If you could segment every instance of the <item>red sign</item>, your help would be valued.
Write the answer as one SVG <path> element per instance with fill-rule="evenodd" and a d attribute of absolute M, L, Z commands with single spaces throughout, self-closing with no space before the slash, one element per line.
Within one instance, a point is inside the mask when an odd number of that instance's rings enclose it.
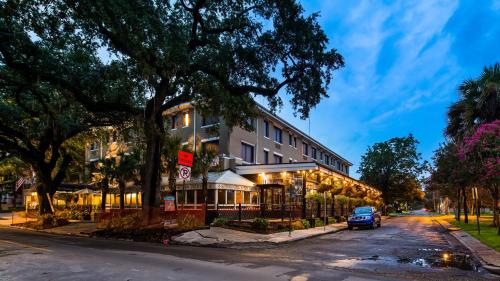
<path fill-rule="evenodd" d="M 193 154 L 186 152 L 182 151 L 178 151 L 178 164 L 181 165 L 185 166 L 192 167 L 193 163 Z"/>
<path fill-rule="evenodd" d="M 175 211 L 175 197 L 171 196 L 166 196 L 164 202 L 165 204 L 164 209 L 166 212 Z"/>

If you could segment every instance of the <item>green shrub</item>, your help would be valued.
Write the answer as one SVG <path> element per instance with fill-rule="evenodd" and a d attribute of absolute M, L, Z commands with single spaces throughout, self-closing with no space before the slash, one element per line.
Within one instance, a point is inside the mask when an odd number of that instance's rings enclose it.
<path fill-rule="evenodd" d="M 119 217 L 114 217 L 108 220 L 102 221 L 98 224 L 98 228 L 102 228 L 108 230 L 114 230 L 118 231 L 129 230 L 135 229 L 140 227 L 142 220 L 139 216 L 133 215 L 127 215 L 129 216 Z"/>
<path fill-rule="evenodd" d="M 316 218 L 315 221 L 315 226 L 317 227 L 324 226 L 324 221 L 322 219 L 318 218 Z"/>
<path fill-rule="evenodd" d="M 52 214 L 44 214 L 39 217 L 37 222 L 35 226 L 35 228 L 43 229 L 56 227 L 65 225 L 69 224 L 68 220 L 65 218 L 55 216 Z"/>
<path fill-rule="evenodd" d="M 82 219 L 82 212 L 81 212 L 77 210 L 76 210 L 69 209 L 58 212 L 57 215 L 58 217 L 63 218 L 70 220 L 78 220 Z"/>
<path fill-rule="evenodd" d="M 223 217 L 217 217 L 219 218 L 215 218 L 211 225 L 215 227 L 221 227 L 226 225 L 228 221 L 228 219 Z"/>
<path fill-rule="evenodd" d="M 301 222 L 304 228 L 307 229 L 311 227 L 309 221 L 306 219 L 302 219 Z"/>
<path fill-rule="evenodd" d="M 331 224 L 337 223 L 337 220 L 333 217 L 329 217 L 328 219 L 328 223 Z"/>
<path fill-rule="evenodd" d="M 55 222 L 55 217 L 51 214 L 44 214 L 39 217 L 39 220 L 38 220 L 42 228 L 49 228 L 54 226 Z"/>
<path fill-rule="evenodd" d="M 252 228 L 263 231 L 267 230 L 269 224 L 267 220 L 263 218 L 255 218 L 252 223 Z"/>

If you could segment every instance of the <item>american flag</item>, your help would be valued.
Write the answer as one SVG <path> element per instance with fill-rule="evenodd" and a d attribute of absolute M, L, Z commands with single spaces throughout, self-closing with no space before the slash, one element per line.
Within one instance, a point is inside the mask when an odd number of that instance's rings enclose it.
<path fill-rule="evenodd" d="M 20 177 L 16 182 L 16 191 L 24 184 L 25 180 L 23 177 Z"/>

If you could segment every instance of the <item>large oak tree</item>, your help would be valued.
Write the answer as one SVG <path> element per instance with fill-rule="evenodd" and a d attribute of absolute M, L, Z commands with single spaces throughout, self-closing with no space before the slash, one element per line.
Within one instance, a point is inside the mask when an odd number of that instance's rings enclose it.
<path fill-rule="evenodd" d="M 333 71 L 343 66 L 343 60 L 336 50 L 328 48 L 328 39 L 317 21 L 318 14 L 305 15 L 302 7 L 295 1 L 249 0 L 227 1 L 186 0 L 170 1 L 114 1 L 73 1 L 69 0 L 49 1 L 30 1 L 27 6 L 11 4 L 12 9 L 24 25 L 22 32 L 26 40 L 33 40 L 32 32 L 42 39 L 42 43 L 54 40 L 65 40 L 72 42 L 86 51 L 92 52 L 93 65 L 104 65 L 103 60 L 130 75 L 130 81 L 144 87 L 142 109 L 146 139 L 145 164 L 143 175 L 144 206 L 153 208 L 157 203 L 157 192 L 160 182 L 160 157 L 162 136 L 165 132 L 162 113 L 166 109 L 181 102 L 193 101 L 201 111 L 223 116 L 228 125 L 245 125 L 246 118 L 255 114 L 254 97 L 258 95 L 266 97 L 271 108 L 275 109 L 283 103 L 280 96 L 289 95 L 292 107 L 303 118 L 307 117 L 311 109 L 326 95 Z M 104 108 L 131 112 L 135 110 L 115 102 L 100 103 L 101 87 L 95 87 L 95 93 L 78 91 L 80 84 L 75 75 L 79 70 L 57 62 L 51 69 L 37 68 L 43 75 L 60 77 L 61 71 L 70 79 L 60 79 L 56 82 L 77 90 L 70 92 L 89 110 L 98 111 Z M 83 74 L 83 83 L 95 83 L 101 77 Z M 32 47 L 37 55 L 38 42 L 33 42 Z M 22 67 L 33 68 L 29 63 L 24 63 Z M 129 92 L 123 91 L 122 96 L 131 96 Z M 57 48 L 49 54 L 57 55 Z"/>

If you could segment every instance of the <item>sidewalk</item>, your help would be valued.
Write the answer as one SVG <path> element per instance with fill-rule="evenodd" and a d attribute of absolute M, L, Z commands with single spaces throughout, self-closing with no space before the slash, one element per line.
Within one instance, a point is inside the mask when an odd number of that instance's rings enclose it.
<path fill-rule="evenodd" d="M 496 274 L 500 274 L 500 253 L 493 249 L 485 245 L 478 240 L 473 237 L 466 232 L 461 230 L 455 230 L 451 231 L 450 228 L 456 228 L 448 222 L 440 219 L 436 219 L 436 221 L 462 244 L 477 258 L 481 261 L 483 267 L 492 273 Z"/>
<path fill-rule="evenodd" d="M 187 232 L 173 238 L 172 241 L 177 244 L 197 246 L 228 247 L 250 246 L 267 245 L 276 245 L 300 240 L 326 234 L 338 232 L 347 228 L 347 223 L 338 223 L 326 226 L 326 230 L 322 227 L 313 228 L 301 230 L 294 230 L 289 237 L 289 231 L 270 234 L 265 234 L 251 233 L 229 229 L 218 227 L 210 227 L 210 229 L 206 229 Z"/>
<path fill-rule="evenodd" d="M 49 233 L 67 235 L 76 236 L 89 237 L 91 233 L 97 230 L 97 223 L 89 222 L 71 222 L 70 224 L 62 226 L 47 229 L 41 230 L 40 231 Z"/>

